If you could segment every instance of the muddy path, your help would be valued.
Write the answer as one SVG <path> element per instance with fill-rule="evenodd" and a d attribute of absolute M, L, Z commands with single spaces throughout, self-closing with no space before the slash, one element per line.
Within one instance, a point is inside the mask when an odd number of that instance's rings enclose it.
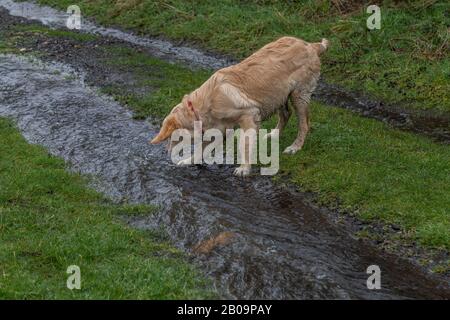
<path fill-rule="evenodd" d="M 13 56 L 0 56 L 0 116 L 13 118 L 28 142 L 45 146 L 51 153 L 64 159 L 75 171 L 93 176 L 95 188 L 119 202 L 150 203 L 160 205 L 159 214 L 127 221 L 138 228 L 165 228 L 174 244 L 189 253 L 193 261 L 215 279 L 220 292 L 226 297 L 249 298 L 350 298 L 377 299 L 406 298 L 450 298 L 450 292 L 446 281 L 429 274 L 407 261 L 382 252 L 370 244 L 353 238 L 351 227 L 334 221 L 331 213 L 311 205 L 306 195 L 271 183 L 270 179 L 258 177 L 246 181 L 232 176 L 232 167 L 226 166 L 179 168 L 170 162 L 163 147 L 148 145 L 148 140 L 158 129 L 144 121 L 133 120 L 131 113 L 109 97 L 99 95 L 97 91 L 85 85 L 83 76 L 67 65 L 43 63 L 29 58 Z M 368 290 L 366 268 L 374 264 L 380 266 L 382 273 L 382 290 Z"/>
<path fill-rule="evenodd" d="M 159 205 L 161 210 L 157 215 L 127 220 L 133 226 L 146 229 L 164 227 L 175 245 L 189 253 L 192 260 L 213 277 L 223 297 L 252 298 L 351 298 L 376 299 L 407 298 L 450 298 L 447 278 L 434 276 L 412 263 L 381 251 L 375 244 L 354 239 L 355 224 L 336 218 L 336 213 L 313 206 L 310 195 L 271 183 L 269 179 L 261 177 L 243 181 L 232 176 L 232 168 L 228 166 L 178 168 L 170 162 L 163 147 L 150 146 L 146 141 L 156 133 L 158 128 L 146 122 L 133 120 L 131 113 L 109 97 L 98 94 L 97 88 L 88 87 L 85 83 L 114 84 L 132 88 L 134 80 L 122 70 L 102 67 L 94 47 L 103 43 L 110 44 L 128 45 L 138 49 L 140 45 L 126 43 L 116 37 L 104 36 L 76 51 L 68 50 L 75 45 L 67 39 L 53 40 L 39 38 L 34 47 L 45 54 L 46 63 L 13 56 L 0 56 L 0 116 L 12 117 L 28 141 L 45 146 L 51 153 L 65 159 L 74 171 L 92 175 L 94 187 L 118 202 L 150 203 Z M 379 265 L 382 271 L 382 290 L 367 290 L 365 269 L 372 264 Z M 0 11 L 2 22 L 16 19 Z M 167 59 L 174 59 L 175 54 L 168 54 Z M 53 59 L 65 63 L 52 63 Z"/>
<path fill-rule="evenodd" d="M 450 114 L 438 113 L 430 111 L 411 110 L 400 106 L 393 106 L 371 98 L 359 93 L 349 91 L 321 80 L 313 98 L 328 105 L 344 108 L 354 111 L 363 116 L 376 119 L 387 123 L 396 128 L 429 136 L 435 140 L 446 144 L 450 143 Z M 165 40 L 138 36 L 118 29 L 102 27 L 83 19 L 83 26 L 81 32 L 97 34 L 120 40 L 142 48 L 154 56 L 171 61 L 178 61 L 195 68 L 217 69 L 235 63 L 233 59 L 213 54 L 207 53 L 189 46 L 176 45 L 169 41 Z M 44 24 L 56 28 L 66 28 L 67 14 L 52 8 L 37 5 L 31 2 L 23 2 L 17 3 L 11 0 L 0 0 L 0 6 L 6 8 L 11 15 L 39 21 Z"/>

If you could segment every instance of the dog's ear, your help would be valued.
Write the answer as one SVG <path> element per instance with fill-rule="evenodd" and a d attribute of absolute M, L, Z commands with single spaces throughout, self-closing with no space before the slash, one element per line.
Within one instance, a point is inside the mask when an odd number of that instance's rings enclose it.
<path fill-rule="evenodd" d="M 188 108 L 190 111 L 194 112 L 194 108 L 192 103 L 189 99 L 187 102 Z"/>
<path fill-rule="evenodd" d="M 183 98 L 182 103 L 190 112 L 195 114 L 195 112 L 193 104 L 191 100 L 190 99 L 189 95 L 185 95 Z"/>
<path fill-rule="evenodd" d="M 164 141 L 170 137 L 174 130 L 178 129 L 180 126 L 175 116 L 173 115 L 169 115 L 164 121 L 159 133 L 158 134 L 150 143 L 155 144 L 159 143 L 163 141 Z"/>

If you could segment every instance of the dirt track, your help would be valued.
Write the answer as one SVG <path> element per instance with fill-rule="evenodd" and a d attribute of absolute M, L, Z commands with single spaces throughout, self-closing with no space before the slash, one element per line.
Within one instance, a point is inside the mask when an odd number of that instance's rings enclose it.
<path fill-rule="evenodd" d="M 0 115 L 14 118 L 23 134 L 30 142 L 44 145 L 52 153 L 65 159 L 75 171 L 95 176 L 96 188 L 118 201 L 157 203 L 163 208 L 158 215 L 127 221 L 138 228 L 158 228 L 163 225 L 175 244 L 191 254 L 194 261 L 202 266 L 206 273 L 214 277 L 224 296 L 244 298 L 389 298 L 399 297 L 420 298 L 449 298 L 449 290 L 442 287 L 445 281 L 429 274 L 414 264 L 384 252 L 372 243 L 355 239 L 352 235 L 359 227 L 357 221 L 336 222 L 336 214 L 311 204 L 310 196 L 285 187 L 275 185 L 263 177 L 244 182 L 231 176 L 230 167 L 214 167 L 176 168 L 167 159 L 164 149 L 149 146 L 147 141 L 157 129 L 145 122 L 133 120 L 131 113 L 106 96 L 100 96 L 84 84 L 83 79 L 98 86 L 118 84 L 132 91 L 134 78 L 124 70 L 107 68 L 101 62 L 104 52 L 97 50 L 98 46 L 112 43 L 142 49 L 110 37 L 102 37 L 79 47 L 70 39 L 48 39 L 42 36 L 34 44 L 33 49 L 41 52 L 50 64 L 44 65 L 17 57 L 2 57 L 0 65 Z M 366 289 L 366 268 L 372 264 L 379 264 L 383 271 L 383 290 L 375 291 Z M 0 10 L 0 30 L 25 21 L 8 15 L 4 10 Z M 50 63 L 50 61 L 70 62 L 71 66 Z"/>

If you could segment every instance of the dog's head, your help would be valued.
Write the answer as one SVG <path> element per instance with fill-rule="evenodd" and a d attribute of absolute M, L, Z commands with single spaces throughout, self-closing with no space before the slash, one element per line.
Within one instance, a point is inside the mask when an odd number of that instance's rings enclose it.
<path fill-rule="evenodd" d="M 198 113 L 188 95 L 185 95 L 181 103 L 174 107 L 169 114 L 163 121 L 162 126 L 157 136 L 152 139 L 149 143 L 156 144 L 161 143 L 169 138 L 175 130 L 180 129 L 185 129 L 193 132 L 194 128 L 194 122 L 199 120 Z"/>

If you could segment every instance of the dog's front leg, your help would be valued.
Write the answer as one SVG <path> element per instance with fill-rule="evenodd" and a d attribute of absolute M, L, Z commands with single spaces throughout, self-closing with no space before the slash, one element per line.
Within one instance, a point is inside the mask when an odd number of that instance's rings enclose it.
<path fill-rule="evenodd" d="M 241 163 L 240 167 L 236 168 L 233 175 L 244 177 L 250 175 L 251 171 L 251 165 L 254 159 L 254 148 L 256 144 L 258 126 L 254 119 L 255 119 L 254 115 L 244 116 L 240 124 L 241 128 L 239 140 L 239 150 L 241 158 Z"/>

